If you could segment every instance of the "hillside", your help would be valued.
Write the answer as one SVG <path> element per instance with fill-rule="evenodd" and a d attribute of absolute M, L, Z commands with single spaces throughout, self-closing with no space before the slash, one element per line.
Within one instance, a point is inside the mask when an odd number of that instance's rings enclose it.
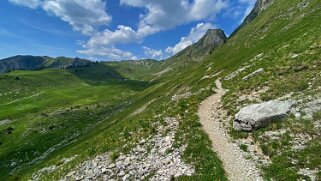
<path fill-rule="evenodd" d="M 238 155 L 254 163 L 259 177 L 265 180 L 321 180 L 320 154 L 321 146 L 320 114 L 321 26 L 321 8 L 319 0 L 281 0 L 275 1 L 259 0 L 252 12 L 241 26 L 228 40 L 221 31 L 216 29 L 220 41 L 210 38 L 211 31 L 200 41 L 165 61 L 157 62 L 152 60 L 100 63 L 93 66 L 68 69 L 47 69 L 35 71 L 13 71 L 0 76 L 1 95 L 0 130 L 0 180 L 82 180 L 87 177 L 96 180 L 120 179 L 191 180 L 233 180 L 224 159 L 213 145 L 212 138 L 203 120 L 210 119 L 214 125 L 220 125 L 220 131 L 229 144 L 230 138 Z M 271 100 L 292 101 L 293 107 L 287 118 L 275 120 L 266 127 L 245 132 L 232 129 L 235 115 L 246 106 Z M 205 117 L 198 117 L 205 110 Z"/>
<path fill-rule="evenodd" d="M 47 68 L 61 68 L 78 67 L 87 66 L 91 64 L 91 62 L 87 60 L 77 58 L 73 59 L 64 57 L 59 57 L 55 58 L 47 57 L 21 56 L 13 56 L 15 57 L 11 57 L 4 59 L 0 60 L 0 73 L 4 73 L 16 70 L 37 70 Z"/>

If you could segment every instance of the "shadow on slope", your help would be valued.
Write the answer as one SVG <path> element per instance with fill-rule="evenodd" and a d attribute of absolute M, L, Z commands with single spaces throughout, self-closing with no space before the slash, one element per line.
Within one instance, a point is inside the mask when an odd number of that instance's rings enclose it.
<path fill-rule="evenodd" d="M 137 91 L 141 91 L 147 88 L 153 84 L 146 81 L 136 80 L 131 80 L 123 76 L 112 67 L 103 63 L 93 63 L 89 67 L 85 67 L 71 68 L 66 70 L 68 71 L 82 80 L 86 83 L 90 85 L 98 86 L 113 85 L 126 86 L 131 89 Z"/>

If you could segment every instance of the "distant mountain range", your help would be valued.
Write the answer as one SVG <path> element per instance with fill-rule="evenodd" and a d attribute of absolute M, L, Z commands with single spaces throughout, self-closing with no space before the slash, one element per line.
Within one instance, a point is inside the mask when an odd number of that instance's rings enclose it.
<path fill-rule="evenodd" d="M 144 60 L 132 61 L 134 60 L 124 61 L 124 62 L 138 66 L 148 65 L 147 61 L 155 65 L 160 69 L 166 67 L 176 65 L 188 64 L 190 62 L 197 62 L 202 60 L 202 58 L 211 53 L 218 47 L 226 42 L 227 38 L 223 30 L 217 29 L 209 29 L 203 37 L 196 43 L 188 47 L 165 61 L 148 60 Z M 88 66 L 94 62 L 85 59 L 75 58 L 60 57 L 54 58 L 46 56 L 41 56 L 19 55 L 17 56 L 11 57 L 0 60 L 0 73 L 4 73 L 16 70 L 37 70 L 49 68 L 62 68 L 60 69 L 79 67 L 84 67 Z M 107 64 L 114 64 L 114 62 L 111 62 Z M 115 63 L 118 64 L 119 62 Z"/>
<path fill-rule="evenodd" d="M 0 60 L 0 73 L 4 73 L 16 70 L 37 70 L 47 68 L 60 68 L 81 67 L 90 65 L 92 62 L 88 60 L 78 58 L 74 58 L 60 57 L 55 58 L 44 56 L 25 56 L 19 55 L 17 56 L 11 57 Z"/>

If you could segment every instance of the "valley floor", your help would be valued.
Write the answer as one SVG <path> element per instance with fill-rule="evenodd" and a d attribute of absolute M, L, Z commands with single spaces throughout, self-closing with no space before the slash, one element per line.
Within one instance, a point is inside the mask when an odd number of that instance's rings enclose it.
<path fill-rule="evenodd" d="M 198 114 L 200 118 L 200 121 L 203 126 L 203 128 L 208 135 L 212 142 L 213 149 L 218 155 L 223 163 L 226 172 L 229 180 L 233 181 L 240 180 L 246 181 L 257 180 L 263 180 L 261 176 L 260 172 L 256 167 L 255 163 L 250 160 L 245 158 L 241 150 L 238 145 L 230 141 L 231 140 L 226 130 L 222 124 L 221 119 L 224 115 L 222 114 L 221 105 L 222 107 L 221 100 L 226 92 L 222 87 L 221 83 L 219 79 L 216 79 L 216 85 L 217 89 L 215 91 L 216 93 L 204 100 L 200 105 L 198 110 Z"/>

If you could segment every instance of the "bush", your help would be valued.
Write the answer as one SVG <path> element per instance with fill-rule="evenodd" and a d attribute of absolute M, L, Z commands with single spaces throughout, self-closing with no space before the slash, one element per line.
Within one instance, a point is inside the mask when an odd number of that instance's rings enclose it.
<path fill-rule="evenodd" d="M 124 134 L 125 139 L 129 138 L 131 135 L 127 128 L 125 129 L 123 134 Z"/>
<path fill-rule="evenodd" d="M 116 160 L 120 155 L 118 152 L 113 152 L 111 156 L 111 159 L 114 163 Z"/>
<path fill-rule="evenodd" d="M 89 155 L 94 155 L 95 154 L 97 150 L 96 147 L 92 147 L 88 148 L 88 151 Z"/>
<path fill-rule="evenodd" d="M 14 128 L 10 127 L 9 127 L 6 129 L 8 134 L 11 134 L 13 132 Z"/>
<path fill-rule="evenodd" d="M 245 152 L 248 152 L 248 146 L 244 144 L 241 144 L 240 147 L 241 150 Z"/>

